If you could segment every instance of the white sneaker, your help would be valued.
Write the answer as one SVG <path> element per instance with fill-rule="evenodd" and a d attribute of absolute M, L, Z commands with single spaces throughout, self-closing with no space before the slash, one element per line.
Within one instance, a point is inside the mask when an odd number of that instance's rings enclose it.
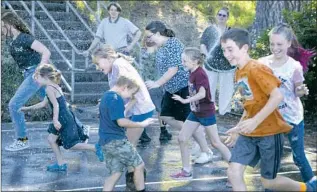
<path fill-rule="evenodd" d="M 194 144 L 191 150 L 191 155 L 194 157 L 199 157 L 201 152 L 200 149 L 200 147 L 195 141 Z"/>
<path fill-rule="evenodd" d="M 10 151 L 17 151 L 25 149 L 30 147 L 28 140 L 24 141 L 19 140 L 15 140 L 12 144 L 6 147 L 5 146 L 5 150 Z"/>
<path fill-rule="evenodd" d="M 195 163 L 198 164 L 202 164 L 207 163 L 211 161 L 213 156 L 213 152 L 210 150 L 208 153 L 204 152 L 203 151 L 197 159 L 195 159 Z"/>

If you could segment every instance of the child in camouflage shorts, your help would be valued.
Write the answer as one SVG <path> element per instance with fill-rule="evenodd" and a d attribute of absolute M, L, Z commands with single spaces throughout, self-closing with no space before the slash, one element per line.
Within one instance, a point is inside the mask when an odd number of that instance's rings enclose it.
<path fill-rule="evenodd" d="M 147 126 L 153 122 L 152 117 L 141 122 L 134 122 L 124 117 L 125 108 L 123 99 L 132 98 L 139 89 L 139 87 L 134 80 L 124 76 L 120 76 L 114 87 L 112 88 L 104 94 L 101 100 L 99 108 L 100 115 L 99 136 L 99 145 L 103 147 L 106 165 L 110 175 L 105 181 L 103 191 L 112 191 L 115 185 L 120 178 L 122 173 L 126 171 L 127 167 L 134 167 L 134 180 L 137 191 L 145 191 L 144 176 L 144 162 L 132 144 L 128 140 L 126 134 L 126 128 L 142 128 Z"/>

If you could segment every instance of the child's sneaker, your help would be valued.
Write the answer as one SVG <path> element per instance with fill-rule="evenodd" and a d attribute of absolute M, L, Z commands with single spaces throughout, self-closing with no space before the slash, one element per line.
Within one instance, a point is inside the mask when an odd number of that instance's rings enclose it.
<path fill-rule="evenodd" d="M 61 165 L 59 165 L 57 163 L 47 166 L 47 171 L 53 172 L 66 171 L 67 171 L 67 165 L 66 163 Z"/>
<path fill-rule="evenodd" d="M 103 162 L 104 160 L 104 155 L 101 147 L 97 142 L 95 145 L 96 152 L 95 153 L 97 156 L 100 162 Z"/>
<path fill-rule="evenodd" d="M 191 152 L 192 160 L 194 161 L 199 157 L 201 153 L 200 146 L 195 142 L 194 141 L 194 146 L 192 147 Z"/>
<path fill-rule="evenodd" d="M 183 169 L 182 168 L 181 172 L 174 174 L 170 175 L 171 178 L 177 180 L 188 180 L 192 179 L 192 174 L 191 172 L 187 172 Z"/>
<path fill-rule="evenodd" d="M 29 143 L 27 139 L 26 140 L 22 139 L 24 140 L 20 139 L 15 140 L 11 145 L 10 145 L 6 147 L 5 146 L 5 150 L 10 151 L 17 151 L 25 149 L 30 147 Z"/>
<path fill-rule="evenodd" d="M 211 150 L 210 149 L 209 153 L 204 152 L 203 151 L 197 159 L 196 158 L 194 162 L 197 164 L 202 164 L 210 162 L 212 160 L 213 154 Z"/>
<path fill-rule="evenodd" d="M 306 183 L 307 189 L 307 191 L 314 191 L 315 192 L 317 189 L 316 190 L 317 186 L 317 183 L 316 176 L 308 182 Z"/>

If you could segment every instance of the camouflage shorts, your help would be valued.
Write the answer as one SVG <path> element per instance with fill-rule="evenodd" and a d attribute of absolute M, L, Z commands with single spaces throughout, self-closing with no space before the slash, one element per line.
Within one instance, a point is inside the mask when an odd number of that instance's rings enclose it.
<path fill-rule="evenodd" d="M 114 140 L 102 147 L 105 155 L 105 159 L 106 165 L 110 175 L 111 174 L 118 172 L 125 172 L 128 166 L 129 167 L 136 167 L 143 163 L 143 161 L 133 145 L 126 139 L 122 140 Z"/>

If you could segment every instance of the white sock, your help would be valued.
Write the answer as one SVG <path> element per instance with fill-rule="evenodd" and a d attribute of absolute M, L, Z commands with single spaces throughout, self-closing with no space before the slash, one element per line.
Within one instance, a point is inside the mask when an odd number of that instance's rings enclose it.
<path fill-rule="evenodd" d="M 187 172 L 188 173 L 192 172 L 191 171 L 191 168 L 189 167 L 183 167 L 183 170 Z"/>

